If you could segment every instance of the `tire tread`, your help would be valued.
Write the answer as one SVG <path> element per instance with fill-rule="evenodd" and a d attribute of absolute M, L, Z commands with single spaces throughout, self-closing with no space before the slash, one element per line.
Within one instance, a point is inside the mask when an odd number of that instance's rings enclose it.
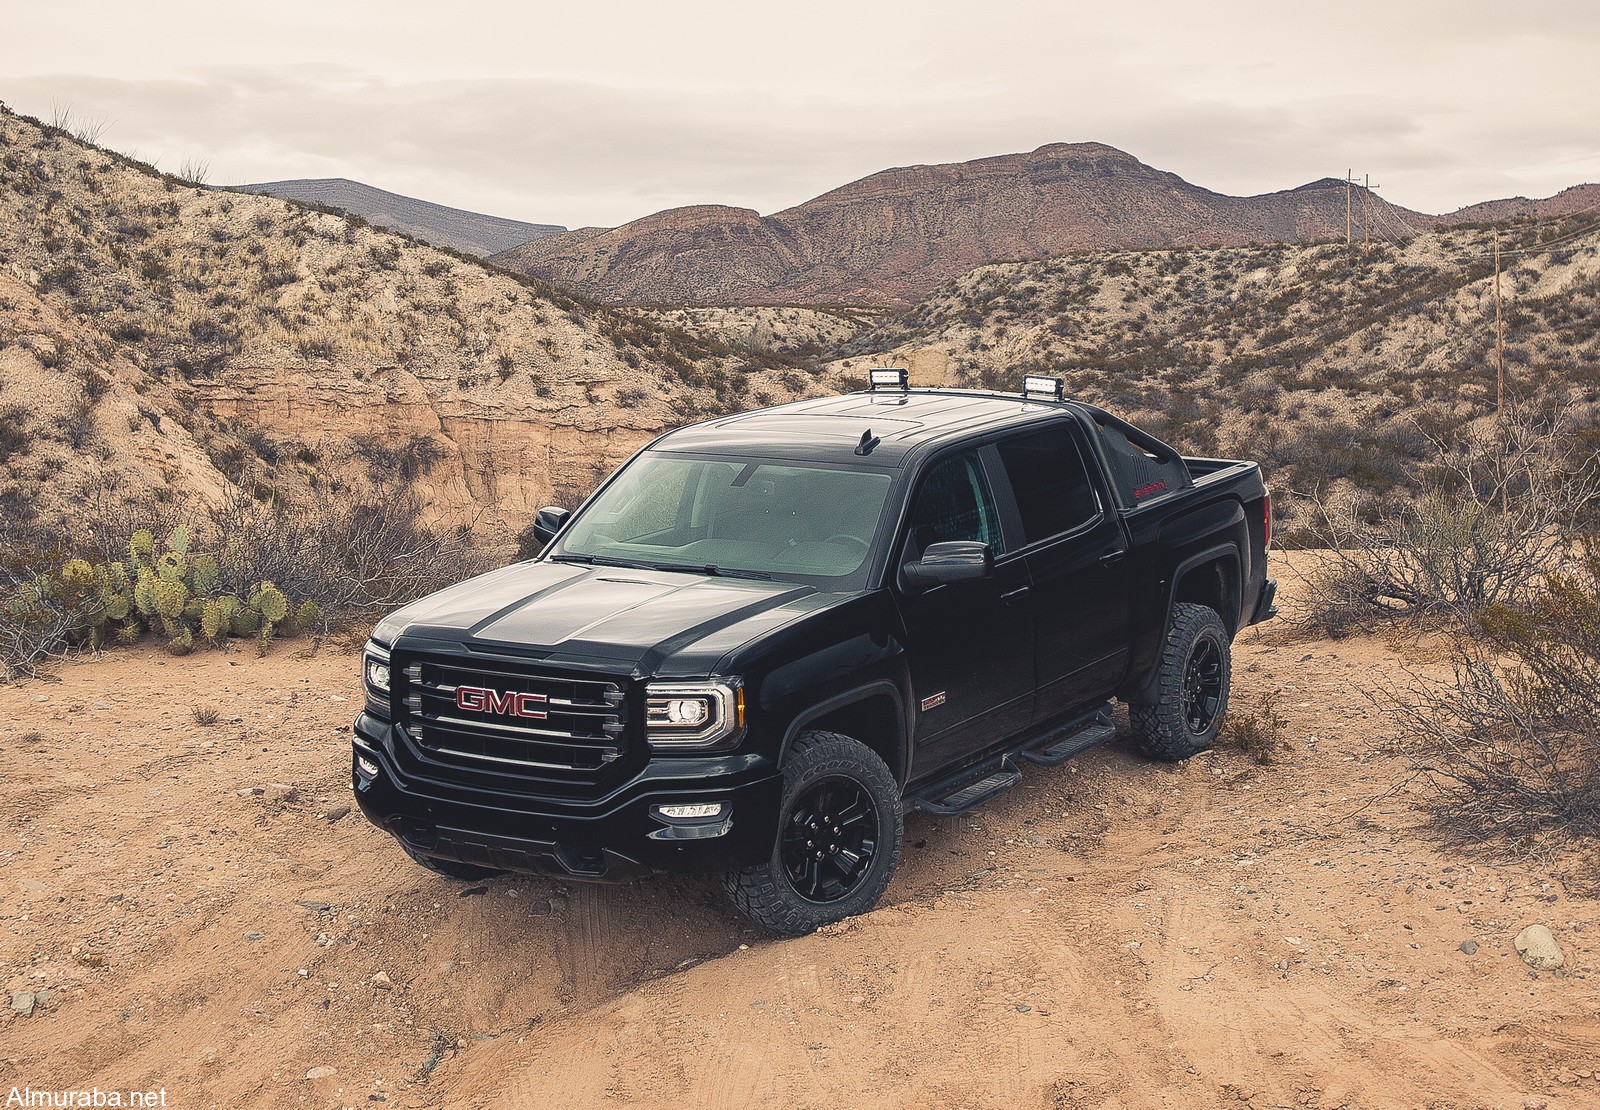
<path fill-rule="evenodd" d="M 1222 643 L 1225 668 L 1232 664 L 1226 627 L 1215 610 L 1205 605 L 1184 602 L 1175 605 L 1157 664 L 1157 677 L 1150 700 L 1136 699 L 1128 703 L 1130 722 L 1139 749 L 1149 757 L 1171 762 L 1187 759 L 1209 748 L 1212 740 L 1197 745 L 1189 733 L 1182 712 L 1184 669 L 1190 647 L 1196 638 L 1211 625 Z M 1223 714 L 1231 684 L 1225 669 Z"/>

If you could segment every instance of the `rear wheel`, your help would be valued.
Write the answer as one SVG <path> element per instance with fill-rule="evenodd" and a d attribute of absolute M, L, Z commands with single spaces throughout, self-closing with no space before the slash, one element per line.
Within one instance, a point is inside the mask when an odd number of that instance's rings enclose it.
<path fill-rule="evenodd" d="M 859 741 L 835 733 L 809 732 L 797 739 L 784 768 L 784 787 L 778 834 L 770 857 L 759 865 L 727 873 L 724 884 L 737 909 L 757 924 L 780 933 L 800 936 L 822 926 L 869 910 L 879 901 L 897 865 L 903 835 L 897 783 L 881 758 Z"/>
<path fill-rule="evenodd" d="M 1138 745 L 1147 756 L 1170 761 L 1185 759 L 1211 747 L 1221 730 L 1231 685 L 1231 649 L 1227 630 L 1220 616 L 1211 607 L 1190 603 L 1176 604 L 1148 697 L 1130 702 L 1130 720 Z"/>

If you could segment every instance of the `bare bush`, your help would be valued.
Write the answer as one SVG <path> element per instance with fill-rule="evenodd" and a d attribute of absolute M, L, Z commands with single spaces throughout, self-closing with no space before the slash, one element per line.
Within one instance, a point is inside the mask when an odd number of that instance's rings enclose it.
<path fill-rule="evenodd" d="M 218 556 L 226 582 L 272 581 L 292 596 L 310 598 L 332 616 L 375 612 L 408 601 L 490 568 L 494 560 L 474 545 L 470 531 L 464 526 L 437 533 L 419 524 L 421 502 L 410 492 L 391 491 L 361 502 L 325 504 L 313 513 L 276 499 L 260 501 L 238 492 L 213 513 L 211 523 L 221 541 Z"/>
<path fill-rule="evenodd" d="M 1529 851 L 1568 837 L 1600 835 L 1600 562 L 1591 537 L 1584 545 L 1590 552 L 1573 571 L 1553 573 L 1525 607 L 1498 605 L 1485 610 L 1477 620 L 1479 639 L 1462 638 L 1462 651 L 1449 680 L 1415 680 L 1408 689 L 1386 694 L 1386 709 L 1399 726 L 1398 745 L 1435 789 L 1441 814 L 1453 828 L 1478 837 L 1511 837 Z"/>
<path fill-rule="evenodd" d="M 1290 747 L 1284 734 L 1288 721 L 1279 714 L 1278 705 L 1279 691 L 1273 688 L 1250 700 L 1250 704 L 1243 706 L 1237 698 L 1230 705 L 1222 733 L 1223 740 L 1249 757 L 1256 763 L 1264 766 L 1275 762 L 1280 754 Z"/>
<path fill-rule="evenodd" d="M 381 489 L 367 500 L 325 503 L 312 510 L 276 499 L 258 500 L 238 491 L 214 509 L 151 497 L 128 501 L 104 484 L 81 490 L 81 512 L 72 535 L 29 529 L 0 517 L 0 679 L 31 673 L 41 664 L 91 639 L 88 619 L 56 588 L 65 562 L 82 557 L 95 564 L 126 562 L 136 530 L 168 532 L 182 524 L 193 534 L 193 550 L 216 560 L 219 593 L 245 597 L 266 582 L 299 604 L 311 601 L 315 622 L 323 628 L 374 615 L 491 568 L 499 560 L 476 545 L 468 524 L 437 532 L 420 524 L 421 502 L 406 489 Z"/>
<path fill-rule="evenodd" d="M 1338 507 L 1316 498 L 1316 522 L 1310 528 L 1315 545 L 1326 549 L 1327 555 L 1308 583 L 1310 626 L 1336 637 L 1398 615 L 1445 616 L 1460 624 L 1492 605 L 1526 605 L 1547 574 L 1569 566 L 1574 553 L 1571 539 L 1593 507 L 1600 485 L 1595 454 L 1586 454 L 1564 418 L 1511 412 L 1497 422 L 1462 427 L 1446 438 L 1428 437 L 1432 448 L 1418 478 L 1423 492 L 1407 504 L 1355 500 Z"/>

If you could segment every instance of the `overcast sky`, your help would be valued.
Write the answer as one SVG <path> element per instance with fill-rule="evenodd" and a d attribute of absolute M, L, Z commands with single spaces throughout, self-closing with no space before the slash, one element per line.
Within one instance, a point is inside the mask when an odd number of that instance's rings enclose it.
<path fill-rule="evenodd" d="M 58 107 L 105 126 L 101 142 L 176 171 L 186 159 L 208 161 L 213 184 L 338 175 L 429 200 L 535 222 L 611 225 L 683 203 L 725 203 L 771 213 L 888 166 L 956 161 L 1071 141 L 1104 141 L 1205 187 L 1239 195 L 1289 188 L 1320 177 L 1369 174 L 1389 201 L 1433 213 L 1504 195 L 1544 196 L 1600 176 L 1600 1 L 1519 3 L 1281 0 L 1115 0 L 1089 5 L 1038 0 L 729 2 L 356 0 L 235 5 L 214 0 L 0 0 L 0 102 L 46 120 Z"/>

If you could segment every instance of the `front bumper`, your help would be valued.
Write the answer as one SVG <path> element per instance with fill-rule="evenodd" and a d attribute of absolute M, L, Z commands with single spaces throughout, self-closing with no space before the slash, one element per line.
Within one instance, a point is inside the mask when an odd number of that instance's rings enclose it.
<path fill-rule="evenodd" d="M 771 856 L 781 796 L 781 779 L 768 758 L 746 754 L 697 757 L 663 757 L 652 761 L 635 777 L 600 800 L 572 801 L 510 795 L 465 800 L 422 779 L 407 779 L 392 757 L 388 722 L 364 713 L 354 721 L 352 781 L 357 803 L 366 817 L 418 854 L 490 868 L 594 881 L 625 881 L 655 872 L 712 872 L 753 865 Z M 672 819 L 659 815 L 656 806 L 719 803 L 723 812 L 711 818 Z M 359 764 L 363 758 L 378 770 L 368 775 Z"/>

